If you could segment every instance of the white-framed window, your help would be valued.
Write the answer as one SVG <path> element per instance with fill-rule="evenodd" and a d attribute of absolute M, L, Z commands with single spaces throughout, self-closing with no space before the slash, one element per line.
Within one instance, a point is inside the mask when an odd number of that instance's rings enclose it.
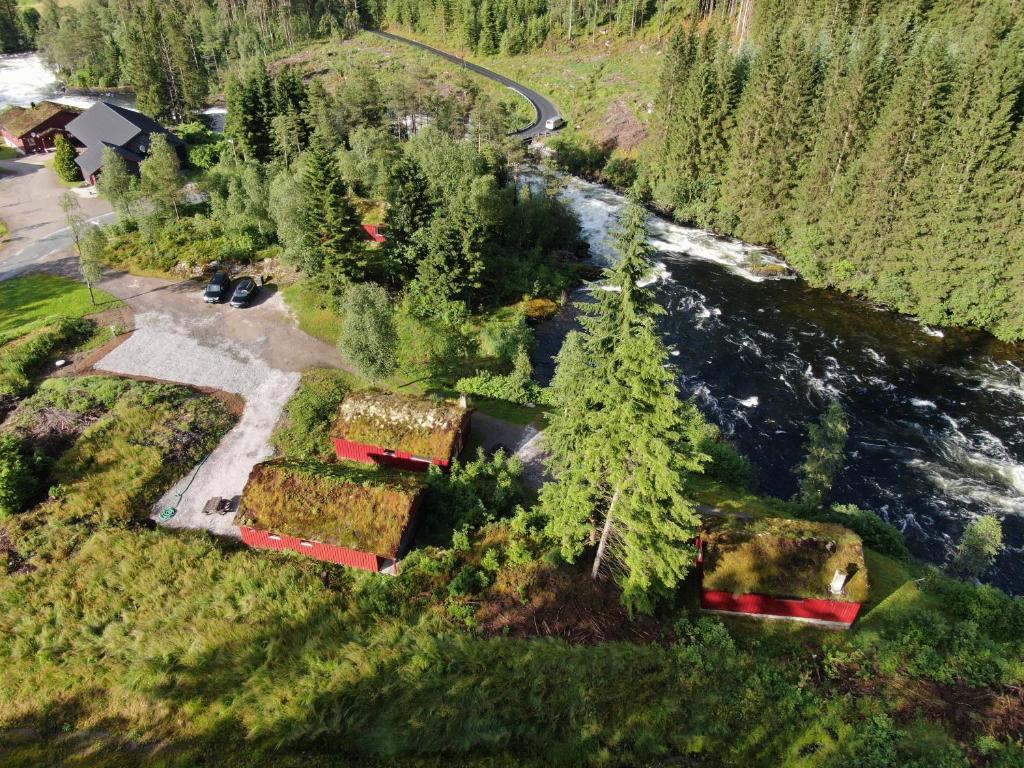
<path fill-rule="evenodd" d="M 307 548 L 312 548 L 313 544 L 313 542 L 304 540 L 300 542 L 300 546 Z"/>
<path fill-rule="evenodd" d="M 281 536 L 276 534 L 271 534 L 267 537 L 272 541 L 279 541 L 281 540 Z"/>

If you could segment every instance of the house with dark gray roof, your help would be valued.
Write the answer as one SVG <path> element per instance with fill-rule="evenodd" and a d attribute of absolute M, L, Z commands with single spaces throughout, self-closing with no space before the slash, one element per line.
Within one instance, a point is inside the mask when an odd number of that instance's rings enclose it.
<path fill-rule="evenodd" d="M 141 113 L 106 102 L 98 102 L 66 125 L 68 132 L 86 147 L 76 159 L 84 178 L 94 184 L 101 167 L 104 147 L 109 147 L 127 162 L 129 169 L 137 171 L 139 163 L 147 156 L 151 145 L 151 137 L 155 134 L 165 135 L 170 144 L 180 152 L 184 151 L 185 143 L 179 138 L 151 118 Z"/>

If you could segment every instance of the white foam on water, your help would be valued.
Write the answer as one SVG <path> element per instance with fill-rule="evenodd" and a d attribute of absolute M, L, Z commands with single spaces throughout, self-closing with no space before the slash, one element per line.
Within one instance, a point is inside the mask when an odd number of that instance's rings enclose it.
<path fill-rule="evenodd" d="M 782 260 L 765 249 L 735 240 L 720 237 L 706 230 L 681 226 L 652 216 L 648 222 L 649 241 L 658 251 L 682 255 L 724 265 L 736 274 L 754 282 L 795 277 Z M 618 227 L 618 217 L 627 204 L 626 198 L 601 186 L 572 177 L 565 177 L 559 195 L 573 209 L 580 221 L 582 233 L 589 245 L 592 258 L 596 263 L 609 265 L 615 260 L 615 253 L 609 237 Z M 753 271 L 748 266 L 753 260 L 787 269 L 776 278 L 768 278 Z"/>
<path fill-rule="evenodd" d="M 928 409 L 936 409 L 937 405 L 933 401 L 917 398 L 912 398 L 910 402 L 916 407 Z"/>
<path fill-rule="evenodd" d="M 944 338 L 945 334 L 942 330 L 933 328 L 927 325 L 922 325 L 922 329 L 924 333 L 930 336 L 937 338 Z"/>
<path fill-rule="evenodd" d="M 759 398 L 756 396 L 752 396 L 748 398 L 738 400 L 739 404 L 746 408 L 753 408 L 759 406 Z"/>
<path fill-rule="evenodd" d="M 45 66 L 37 54 L 18 54 L 14 55 L 0 56 L 0 107 L 12 104 L 25 106 L 51 97 L 58 85 L 55 74 Z"/>

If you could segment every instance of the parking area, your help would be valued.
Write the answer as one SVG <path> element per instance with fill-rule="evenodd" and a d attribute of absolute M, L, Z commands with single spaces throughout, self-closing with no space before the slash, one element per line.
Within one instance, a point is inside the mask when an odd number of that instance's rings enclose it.
<path fill-rule="evenodd" d="M 238 536 L 230 514 L 204 514 L 203 509 L 210 497 L 230 498 L 240 495 L 252 466 L 272 455 L 268 440 L 285 404 L 296 390 L 302 370 L 313 367 L 343 367 L 337 350 L 299 330 L 291 319 L 280 294 L 269 285 L 250 308 L 234 309 L 225 304 L 205 304 L 201 295 L 205 286 L 194 281 L 180 282 L 115 273 L 102 282 L 102 288 L 127 302 L 134 310 L 135 326 L 131 336 L 94 365 L 97 370 L 212 388 L 239 395 L 246 401 L 241 419 L 203 464 L 178 481 L 153 508 L 154 520 L 162 509 L 174 505 L 177 514 L 161 523 L 176 528 L 202 528 L 221 535 Z"/>

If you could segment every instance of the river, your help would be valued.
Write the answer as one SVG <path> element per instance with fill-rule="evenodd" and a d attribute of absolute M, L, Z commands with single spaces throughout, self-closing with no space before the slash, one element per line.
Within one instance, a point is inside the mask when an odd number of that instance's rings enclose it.
<path fill-rule="evenodd" d="M 912 551 L 926 561 L 943 562 L 970 518 L 991 513 L 1002 517 L 1007 548 L 990 575 L 990 581 L 1017 594 L 1024 592 L 1024 367 L 1024 350 L 979 333 L 930 329 L 910 320 L 835 293 L 810 289 L 800 280 L 763 280 L 741 266 L 752 247 L 654 218 L 649 229 L 658 254 L 656 293 L 668 312 L 662 327 L 684 396 L 692 397 L 756 465 L 758 490 L 782 497 L 792 496 L 797 484 L 794 469 L 802 458 L 807 423 L 817 418 L 829 398 L 839 397 L 851 421 L 846 467 L 838 481 L 834 499 L 872 509 L 902 530 Z M 579 216 L 595 261 L 607 264 L 611 256 L 606 239 L 625 200 L 602 187 L 567 178 L 562 194 Z M 0 106 L 52 98 L 85 107 L 93 98 L 64 95 L 55 78 L 33 54 L 0 57 Z M 551 376 L 551 356 L 556 353 L 567 324 L 555 322 L 542 330 L 537 370 L 542 379 Z M 131 95 L 116 94 L 117 102 L 134 107 Z"/>
<path fill-rule="evenodd" d="M 651 242 L 658 251 L 655 291 L 668 313 L 661 326 L 682 391 L 719 425 L 757 468 L 757 490 L 785 498 L 797 491 L 796 466 L 802 461 L 807 423 L 818 418 L 829 398 L 839 398 L 851 420 L 846 465 L 835 487 L 834 501 L 870 508 L 902 530 L 913 554 L 938 564 L 948 556 L 970 518 L 990 513 L 1002 517 L 1006 548 L 987 580 L 1017 594 L 1024 592 L 1024 418 L 1024 350 L 976 332 L 935 329 L 840 294 L 810 288 L 800 279 L 760 279 L 743 268 L 745 256 L 754 247 L 654 218 L 650 225 Z M 612 256 L 606 240 L 625 199 L 602 187 L 574 179 L 564 180 L 563 196 L 579 216 L 595 262 L 608 263 Z M 551 358 L 565 332 L 565 320 L 541 331 L 537 370 L 543 380 L 551 375 Z"/>
<path fill-rule="evenodd" d="M 136 100 L 132 92 L 100 93 L 87 95 L 67 93 L 53 72 L 44 65 L 37 54 L 26 53 L 0 56 L 0 108 L 13 104 L 23 106 L 43 100 L 50 100 L 74 106 L 86 108 L 100 99 L 135 110 Z M 223 107 L 211 107 L 203 111 L 205 122 L 214 130 L 222 131 L 226 114 Z"/>

